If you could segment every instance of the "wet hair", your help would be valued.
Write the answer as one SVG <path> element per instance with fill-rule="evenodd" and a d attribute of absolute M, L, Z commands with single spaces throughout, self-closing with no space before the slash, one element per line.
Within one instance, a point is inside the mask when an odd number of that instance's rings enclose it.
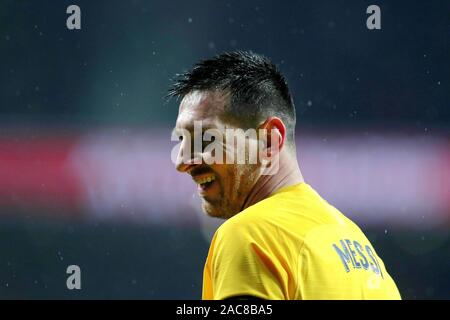
<path fill-rule="evenodd" d="M 209 59 L 203 60 L 194 65 L 192 70 L 178 75 L 169 91 L 168 96 L 180 98 L 195 90 L 206 91 L 222 91 L 230 94 L 230 103 L 225 108 L 225 113 L 246 128 L 254 128 L 268 117 L 276 116 L 283 120 L 286 127 L 286 141 L 290 146 L 294 145 L 294 134 L 296 117 L 294 104 L 286 80 L 274 63 L 264 56 L 246 51 L 238 51 L 221 54 Z"/>

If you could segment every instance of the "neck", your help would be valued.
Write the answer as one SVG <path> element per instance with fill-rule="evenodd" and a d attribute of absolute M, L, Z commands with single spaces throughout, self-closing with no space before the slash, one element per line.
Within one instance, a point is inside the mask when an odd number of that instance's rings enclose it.
<path fill-rule="evenodd" d="M 250 192 L 245 201 L 241 211 L 247 208 L 268 197 L 273 193 L 282 188 L 304 182 L 304 180 L 297 162 L 297 159 L 285 151 L 280 153 L 278 171 L 272 175 L 261 175 Z"/>

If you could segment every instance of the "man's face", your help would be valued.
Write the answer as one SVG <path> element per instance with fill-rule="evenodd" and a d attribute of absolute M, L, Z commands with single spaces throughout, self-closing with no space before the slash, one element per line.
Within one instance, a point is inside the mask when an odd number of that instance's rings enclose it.
<path fill-rule="evenodd" d="M 246 164 L 228 163 L 224 160 L 222 164 L 217 163 L 207 164 L 202 160 L 200 164 L 186 163 L 179 155 L 177 162 L 177 170 L 190 174 L 197 185 L 198 193 L 202 200 L 203 211 L 212 217 L 229 218 L 241 211 L 246 199 L 259 176 L 259 164 Z M 225 136 L 225 129 L 238 128 L 227 121 L 224 112 L 224 108 L 229 102 L 229 95 L 216 91 L 193 91 L 185 96 L 181 102 L 175 128 L 175 131 L 185 130 L 189 132 L 192 139 L 190 143 L 194 145 L 194 122 L 201 121 L 202 130 L 212 129 L 221 133 Z M 183 150 L 183 144 L 189 143 L 190 137 L 182 137 L 181 147 Z M 208 157 L 204 152 L 201 156 Z M 236 153 L 240 148 L 236 146 Z M 223 143 L 227 144 L 226 138 Z M 192 158 L 199 155 L 194 154 Z"/>

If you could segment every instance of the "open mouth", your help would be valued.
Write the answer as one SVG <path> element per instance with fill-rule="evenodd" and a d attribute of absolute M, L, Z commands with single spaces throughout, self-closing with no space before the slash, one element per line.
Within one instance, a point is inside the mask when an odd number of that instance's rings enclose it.
<path fill-rule="evenodd" d="M 194 181 L 197 183 L 199 191 L 205 191 L 210 187 L 213 185 L 216 180 L 216 178 L 215 174 L 210 173 L 208 174 L 204 174 L 193 177 Z"/>

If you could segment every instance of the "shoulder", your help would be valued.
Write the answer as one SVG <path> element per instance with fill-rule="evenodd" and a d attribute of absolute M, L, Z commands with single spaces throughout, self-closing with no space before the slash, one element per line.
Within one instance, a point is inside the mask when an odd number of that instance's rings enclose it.
<path fill-rule="evenodd" d="M 267 198 L 242 211 L 224 222 L 216 231 L 216 236 L 220 239 L 227 238 L 231 238 L 235 241 L 245 241 L 261 239 L 261 238 L 272 235 L 277 230 L 277 225 L 273 218 L 282 210 L 281 208 L 276 206 L 273 198 Z"/>
<path fill-rule="evenodd" d="M 313 244 L 318 239 L 327 239 L 333 236 L 358 233 L 360 229 L 349 219 L 338 210 L 327 202 L 307 184 L 296 186 L 290 187 L 267 198 L 246 209 L 224 222 L 218 229 L 215 236 L 217 241 L 229 241 L 234 244 L 246 242 L 257 242 L 277 246 L 281 244 L 285 247 L 290 243 L 298 248 L 306 240 Z"/>

